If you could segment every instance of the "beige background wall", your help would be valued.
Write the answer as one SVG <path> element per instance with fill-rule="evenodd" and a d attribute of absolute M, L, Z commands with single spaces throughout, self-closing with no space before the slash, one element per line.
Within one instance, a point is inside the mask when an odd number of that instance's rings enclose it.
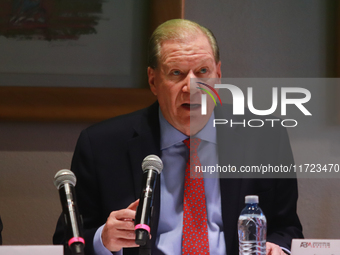
<path fill-rule="evenodd" d="M 76 140 L 80 131 L 88 124 L 64 124 L 20 123 L 0 123 L 0 213 L 4 225 L 3 236 L 3 243 L 8 245 L 19 244 L 51 244 L 56 221 L 61 211 L 61 205 L 59 201 L 59 194 L 53 183 L 53 177 L 58 170 L 65 168 L 69 168 Z"/>
<path fill-rule="evenodd" d="M 293 0 L 263 1 L 233 0 L 185 0 L 185 17 L 199 22 L 213 30 L 220 44 L 223 75 L 231 77 L 326 77 L 335 70 L 331 52 L 333 46 L 330 42 L 332 35 L 329 25 L 333 10 L 329 6 L 329 1 L 320 0 L 297 1 Z M 50 244 L 56 221 L 61 209 L 57 191 L 53 184 L 53 176 L 59 169 L 69 168 L 73 150 L 80 131 L 91 123 L 26 123 L 0 122 L 0 214 L 4 224 L 3 241 L 6 245 L 23 244 Z M 338 213 L 340 209 L 339 194 L 340 179 L 299 179 L 300 198 L 298 204 L 298 212 L 303 225 L 305 237 L 322 238 L 340 238 Z M 325 122 L 319 122 L 317 129 L 322 129 L 326 136 L 309 138 L 290 137 L 296 161 L 301 162 L 315 157 L 312 146 L 322 146 L 323 156 L 340 162 L 340 126 L 330 126 Z M 316 102 L 316 109 L 322 108 L 325 102 Z"/>

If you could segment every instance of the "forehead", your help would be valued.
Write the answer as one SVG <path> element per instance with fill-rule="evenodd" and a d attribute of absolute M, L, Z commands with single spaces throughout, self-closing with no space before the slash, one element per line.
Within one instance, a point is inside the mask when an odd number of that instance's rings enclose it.
<path fill-rule="evenodd" d="M 175 63 L 184 62 L 188 62 L 188 63 L 200 61 L 214 61 L 214 56 L 212 48 L 206 36 L 201 34 L 202 35 L 197 35 L 187 38 L 179 40 L 169 40 L 165 41 L 161 44 L 160 57 L 160 64 L 170 65 Z"/>

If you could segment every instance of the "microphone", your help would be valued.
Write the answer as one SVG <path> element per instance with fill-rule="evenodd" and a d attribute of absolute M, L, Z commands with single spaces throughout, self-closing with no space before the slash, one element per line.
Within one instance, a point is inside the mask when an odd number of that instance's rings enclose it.
<path fill-rule="evenodd" d="M 135 225 L 135 232 L 136 234 L 135 243 L 139 245 L 145 245 L 149 239 L 150 231 L 150 226 L 152 214 L 152 206 L 155 186 L 156 186 L 157 177 L 163 169 L 163 164 L 161 160 L 158 156 L 154 155 L 150 155 L 145 157 L 142 163 L 143 177 L 142 183 L 143 187 L 141 192 L 140 199 L 136 214 Z"/>
<path fill-rule="evenodd" d="M 62 169 L 55 174 L 54 180 L 54 184 L 59 191 L 60 201 L 61 201 L 66 229 L 66 236 L 68 240 L 68 246 L 71 250 L 71 254 L 84 255 L 84 248 L 85 242 L 82 236 L 81 230 L 79 228 L 81 225 L 81 221 L 76 201 L 75 190 L 76 178 L 73 172 L 66 169 Z"/>

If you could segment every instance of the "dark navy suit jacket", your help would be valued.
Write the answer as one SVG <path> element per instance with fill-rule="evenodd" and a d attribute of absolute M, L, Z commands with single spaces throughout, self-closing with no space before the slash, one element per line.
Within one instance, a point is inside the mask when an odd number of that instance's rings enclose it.
<path fill-rule="evenodd" d="M 126 115 L 110 119 L 92 126 L 83 131 L 80 136 L 74 153 L 71 170 L 76 174 L 77 180 L 76 190 L 79 209 L 83 217 L 86 243 L 86 254 L 93 254 L 93 238 L 97 228 L 104 224 L 111 212 L 125 208 L 140 196 L 142 175 L 141 163 L 146 156 L 152 154 L 160 155 L 160 133 L 158 111 L 160 106 L 156 103 L 148 108 Z M 292 238 L 303 238 L 301 225 L 296 213 L 297 191 L 297 182 L 295 178 L 285 179 L 249 179 L 221 178 L 220 180 L 223 222 L 227 255 L 238 255 L 237 219 L 244 206 L 244 196 L 249 195 L 259 195 L 260 205 L 266 216 L 268 224 L 267 235 L 267 241 L 275 243 L 283 247 L 290 248 Z M 282 164 L 288 165 L 294 162 L 286 130 L 281 127 L 254 128 L 232 127 L 225 125 L 219 125 L 217 131 L 217 135 L 219 150 L 219 165 L 231 165 L 235 166 L 269 164 L 278 165 Z M 160 193 L 158 181 L 155 193 L 153 223 L 151 231 L 153 237 L 149 245 L 153 250 L 153 254 L 159 254 L 154 244 L 157 234 L 158 221 L 159 217 Z M 55 244 L 65 242 L 61 221 L 59 220 L 53 240 Z M 217 106 L 215 112 L 216 118 L 232 118 L 229 110 L 221 112 Z M 124 249 L 124 254 L 138 254 L 138 248 Z"/>

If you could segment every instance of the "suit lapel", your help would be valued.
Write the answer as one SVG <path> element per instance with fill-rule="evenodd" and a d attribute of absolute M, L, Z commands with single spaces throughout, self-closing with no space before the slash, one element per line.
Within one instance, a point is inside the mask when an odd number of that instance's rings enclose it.
<path fill-rule="evenodd" d="M 158 103 L 155 103 L 147 109 L 146 113 L 140 116 L 140 121 L 134 126 L 135 132 L 135 136 L 128 141 L 128 150 L 131 166 L 133 179 L 135 190 L 134 190 L 136 199 L 139 198 L 142 187 L 142 176 L 143 174 L 141 166 L 142 162 L 147 155 L 154 154 L 160 157 L 160 133 L 158 111 Z M 157 181 L 154 195 L 153 207 L 154 205 L 152 218 L 151 231 L 152 239 L 147 248 L 153 247 L 156 239 L 157 233 L 160 205 L 160 179 L 159 176 Z"/>
<path fill-rule="evenodd" d="M 151 140 L 152 136 L 151 134 L 142 134 L 140 136 L 129 141 L 129 153 L 130 161 L 132 169 L 133 181 L 134 181 L 135 193 L 136 198 L 139 198 L 142 186 L 142 177 L 143 173 L 141 165 L 145 157 L 151 154 L 154 154 L 159 156 L 159 151 L 158 153 L 157 147 L 153 146 L 153 144 Z"/>

